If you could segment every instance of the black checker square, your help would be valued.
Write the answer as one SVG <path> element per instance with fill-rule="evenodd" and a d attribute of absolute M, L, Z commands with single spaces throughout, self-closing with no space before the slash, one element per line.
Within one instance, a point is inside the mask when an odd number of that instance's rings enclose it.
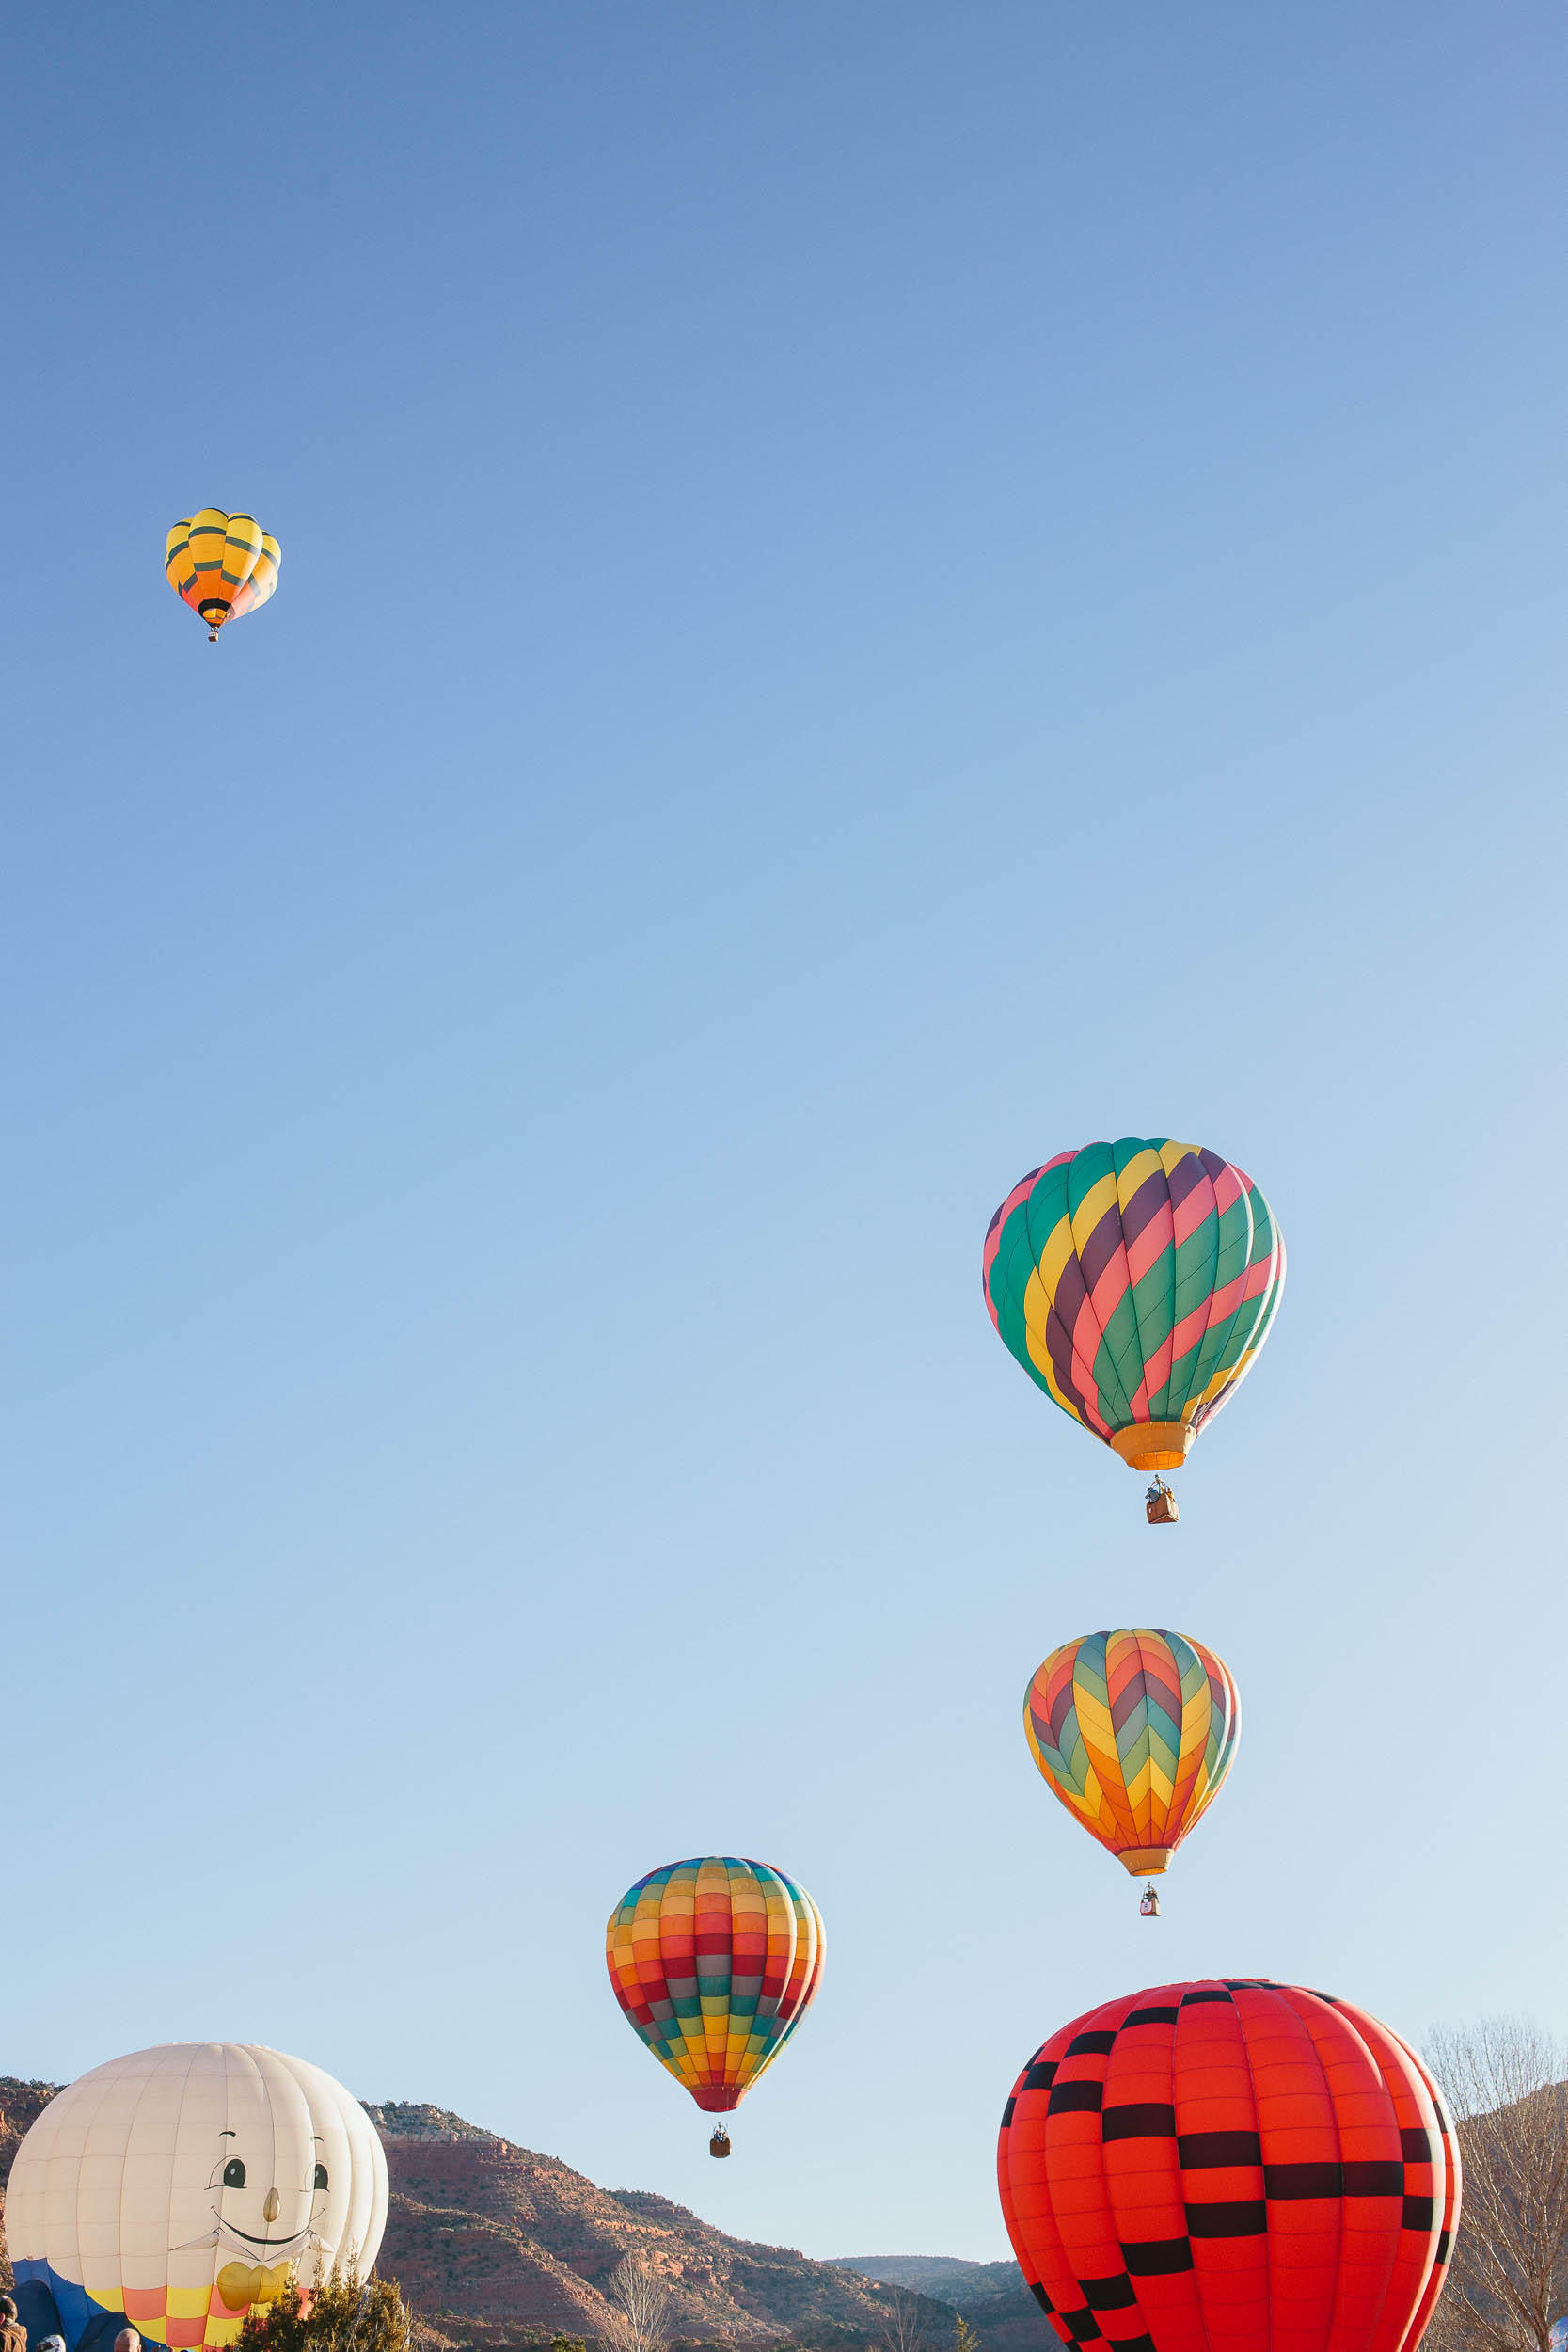
<path fill-rule="evenodd" d="M 1172 2105 L 1155 2103 L 1125 2103 L 1102 2109 L 1102 2143 L 1139 2138 L 1176 2137 L 1175 2110 Z"/>
<path fill-rule="evenodd" d="M 1102 2332 L 1093 2312 L 1086 2306 L 1075 2312 L 1062 2312 L 1056 2314 L 1076 2342 L 1085 2342 L 1099 2339 Z"/>
<path fill-rule="evenodd" d="M 1198 2240 L 1228 2239 L 1265 2234 L 1267 2228 L 1267 2205 L 1263 2199 L 1188 2203 L 1184 2208 L 1190 2239 Z"/>
<path fill-rule="evenodd" d="M 1343 2194 L 1348 2198 L 1402 2196 L 1404 2189 L 1404 2166 L 1402 2158 L 1378 2160 L 1347 2160 L 1342 2164 Z"/>
<path fill-rule="evenodd" d="M 1247 2166 L 1261 2169 L 1262 2160 L 1259 2136 L 1253 2130 L 1218 2130 L 1209 2132 L 1182 2134 L 1178 2137 L 1178 2158 L 1182 2170 L 1189 2171 Z"/>
<path fill-rule="evenodd" d="M 1131 2278 L 1123 2272 L 1107 2278 L 1092 2280 L 1080 2280 L 1078 2283 L 1087 2308 L 1097 2312 L 1112 2311 L 1129 2308 L 1135 2303 L 1136 2297 Z"/>
<path fill-rule="evenodd" d="M 1048 2106 L 1048 2115 L 1066 2113 L 1100 2113 L 1104 2087 L 1101 2081 L 1080 2081 L 1055 2082 L 1051 2090 Z"/>
<path fill-rule="evenodd" d="M 1184 2235 L 1174 2239 L 1122 2243 L 1120 2249 L 1129 2275 L 1133 2278 L 1170 2275 L 1193 2269 L 1193 2259 L 1190 2238 Z"/>
<path fill-rule="evenodd" d="M 1342 2166 L 1337 2161 L 1266 2164 L 1264 2168 L 1265 2193 L 1270 2200 L 1277 2201 L 1339 2198 L 1343 2193 Z"/>

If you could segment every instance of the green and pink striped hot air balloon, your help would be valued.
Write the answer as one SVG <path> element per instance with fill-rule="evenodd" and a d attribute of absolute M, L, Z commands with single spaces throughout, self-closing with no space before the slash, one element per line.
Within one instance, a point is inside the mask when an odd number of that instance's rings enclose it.
<path fill-rule="evenodd" d="M 1271 1328 L 1285 1281 L 1285 1248 L 1263 1194 L 1246 1174 L 1211 1150 L 1164 1139 L 1122 1138 L 1060 1153 L 1017 1184 L 991 1218 L 984 1248 L 983 1287 L 991 1320 L 1010 1352 L 1052 1400 L 1136 1470 L 1158 1472 L 1182 1465 L 1197 1434 L 1246 1375 Z"/>

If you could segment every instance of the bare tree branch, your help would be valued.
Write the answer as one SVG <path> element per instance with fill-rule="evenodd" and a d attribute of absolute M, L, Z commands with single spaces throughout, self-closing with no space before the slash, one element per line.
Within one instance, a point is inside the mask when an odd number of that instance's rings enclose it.
<path fill-rule="evenodd" d="M 879 2339 L 885 2352 L 927 2352 L 927 2341 L 925 2320 L 920 2297 L 894 2288 L 886 2304 L 882 2307 L 879 2329 Z"/>
<path fill-rule="evenodd" d="M 1454 2114 L 1464 2173 L 1464 2217 L 1449 2280 L 1428 2333 L 1432 2352 L 1548 2352 L 1550 2323 L 1563 2306 L 1568 2238 L 1568 2052 L 1529 2019 L 1487 2017 L 1473 2026 L 1437 2030 L 1429 2041 L 1428 2062 Z"/>
<path fill-rule="evenodd" d="M 671 2289 L 667 2280 L 642 2258 L 628 2253 L 614 2266 L 604 2291 L 611 2311 L 607 2339 L 618 2352 L 657 2352 L 668 2341 L 670 2330 L 668 2308 Z"/>

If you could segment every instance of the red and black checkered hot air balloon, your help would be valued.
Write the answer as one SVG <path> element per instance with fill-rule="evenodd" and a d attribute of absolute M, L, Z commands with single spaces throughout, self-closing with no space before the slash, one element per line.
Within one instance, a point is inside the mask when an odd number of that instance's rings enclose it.
<path fill-rule="evenodd" d="M 1442 2098 L 1420 2061 L 1386 2026 L 1342 2000 L 1266 1980 L 1245 1979 L 1171 1984 L 1106 2002 L 1053 2034 L 1024 2068 L 1004 2110 L 997 2160 L 1004 2215 L 1022 2274 L 1064 2344 L 1120 2346 L 1124 2352 L 1414 2352 L 1441 2289 L 1460 2209 L 1460 2162 Z"/>

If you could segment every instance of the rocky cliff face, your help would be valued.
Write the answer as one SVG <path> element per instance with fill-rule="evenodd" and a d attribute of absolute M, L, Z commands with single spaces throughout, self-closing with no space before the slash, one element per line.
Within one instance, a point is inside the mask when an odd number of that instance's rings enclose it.
<path fill-rule="evenodd" d="M 14 2280 L 3 2235 L 4 2192 L 17 2147 L 37 2115 L 60 2086 L 0 2076 L 0 2286 L 9 2288 Z"/>
<path fill-rule="evenodd" d="M 366 2106 L 386 2145 L 390 2185 L 388 2222 L 376 2269 L 395 2280 L 420 2318 L 427 2344 L 495 2352 L 547 2342 L 555 2334 L 601 2340 L 611 2327 L 604 2288 L 624 2255 L 638 2256 L 669 2283 L 672 2336 L 685 2344 L 762 2348 L 789 2344 L 836 2350 L 879 2343 L 895 2291 L 851 2268 L 812 2261 L 793 2249 L 735 2240 L 651 2191 L 602 2189 L 555 2158 L 516 2146 L 438 2106 L 390 2101 Z M 57 2086 L 0 2078 L 0 2201 L 19 2140 Z M 950 2303 L 917 2296 L 927 2352 L 948 2352 L 956 2315 Z"/>
<path fill-rule="evenodd" d="M 555 2334 L 600 2338 L 610 2325 L 604 2289 L 622 2256 L 636 2254 L 670 2284 L 673 2333 L 684 2343 L 766 2346 L 786 2342 L 823 2346 L 864 2344 L 877 2339 L 891 2292 L 852 2271 L 809 2260 L 796 2250 L 733 2240 L 680 2206 L 649 2192 L 602 2189 L 558 2160 L 514 2145 L 436 2108 L 389 2104 L 369 2106 L 386 2143 L 393 2197 L 378 2269 L 398 2280 L 407 2299 L 445 2338 L 490 2352 Z M 926 2308 L 936 2352 L 952 2334 L 953 2312 L 933 2302 Z"/>

